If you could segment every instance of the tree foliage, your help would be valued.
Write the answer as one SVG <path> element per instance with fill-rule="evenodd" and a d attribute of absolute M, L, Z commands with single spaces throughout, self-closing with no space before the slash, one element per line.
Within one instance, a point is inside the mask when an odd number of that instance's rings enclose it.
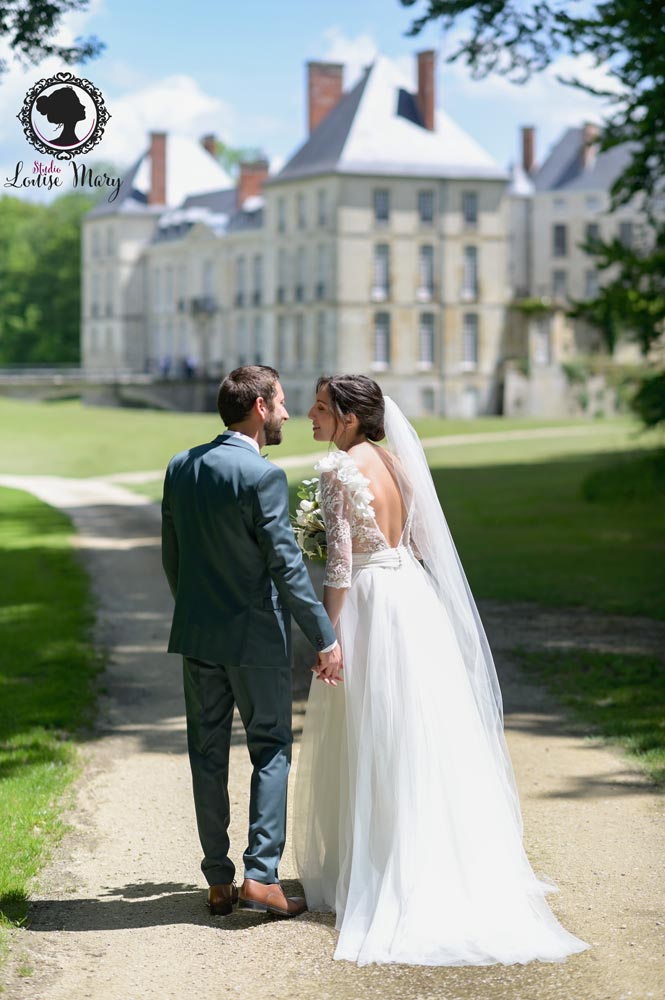
<path fill-rule="evenodd" d="M 11 197 L 0 197 L 0 364 L 78 364 L 80 357 L 80 290 L 81 218 L 94 204 L 93 199 L 78 192 L 60 196 L 49 205 L 39 205 Z"/>
<path fill-rule="evenodd" d="M 438 21 L 446 31 L 460 25 L 465 36 L 447 61 L 465 60 L 475 79 L 497 72 L 521 84 L 544 69 L 563 53 L 590 55 L 595 67 L 602 67 L 608 75 L 608 86 L 602 90 L 574 77 L 561 82 L 605 99 L 608 107 L 600 137 L 599 152 L 622 146 L 630 151 L 627 166 L 611 185 L 611 210 L 630 203 L 644 218 L 642 237 L 630 248 L 615 240 L 586 247 L 607 277 L 594 299 L 574 304 L 573 315 L 585 318 L 601 331 L 611 352 L 620 337 L 636 340 L 645 356 L 665 331 L 665 11 L 661 0 L 483 0 L 399 0 L 404 7 L 425 7 L 413 22 L 409 34 L 416 35 L 431 21 Z"/>
<path fill-rule="evenodd" d="M 0 38 L 5 39 L 16 56 L 24 63 L 35 65 L 50 56 L 55 56 L 66 64 L 81 63 L 99 54 L 105 46 L 94 36 L 87 38 L 76 38 L 73 45 L 58 44 L 56 40 L 63 16 L 68 12 L 84 10 L 89 6 L 89 0 L 0 0 Z M 6 70 L 6 61 L 0 59 L 0 74 Z"/>
<path fill-rule="evenodd" d="M 232 147 L 221 140 L 215 140 L 215 157 L 233 179 L 238 177 L 240 170 L 240 165 L 244 162 L 252 162 L 258 160 L 265 159 L 265 153 L 258 147 Z"/>

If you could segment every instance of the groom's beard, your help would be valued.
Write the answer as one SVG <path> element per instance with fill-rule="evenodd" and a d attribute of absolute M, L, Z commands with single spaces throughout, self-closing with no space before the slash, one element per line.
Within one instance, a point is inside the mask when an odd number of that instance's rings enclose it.
<path fill-rule="evenodd" d="M 281 444 L 282 438 L 282 422 L 275 414 L 271 413 L 264 423 L 265 446 Z"/>

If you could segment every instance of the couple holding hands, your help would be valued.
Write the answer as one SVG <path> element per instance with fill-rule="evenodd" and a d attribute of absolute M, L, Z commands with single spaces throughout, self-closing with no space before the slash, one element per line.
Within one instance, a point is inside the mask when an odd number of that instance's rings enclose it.
<path fill-rule="evenodd" d="M 327 547 L 323 604 L 317 598 L 290 523 L 285 472 L 260 456 L 261 447 L 280 444 L 288 411 L 277 371 L 265 366 L 247 366 L 231 372 L 220 385 L 217 407 L 227 430 L 212 441 L 174 456 L 166 473 L 162 506 L 162 563 L 176 603 L 168 651 L 183 655 L 188 746 L 210 911 L 224 916 L 235 907 L 294 918 L 308 909 L 334 911 L 339 935 L 334 957 L 358 962 L 460 965 L 560 960 L 589 946 L 560 926 L 543 897 L 554 887 L 537 879 L 524 852 L 519 801 L 504 735 L 501 694 L 489 646 L 445 520 L 418 436 L 396 404 L 365 375 L 320 378 L 310 415 L 315 440 L 331 445 L 327 456 L 316 466 Z M 297 869 L 306 897 L 286 897 L 277 873 L 285 842 L 287 786 L 291 757 L 291 614 L 316 655 L 296 778 L 293 839 Z M 229 850 L 228 772 L 232 717 L 237 704 L 253 768 L 243 883 L 238 891 Z"/>

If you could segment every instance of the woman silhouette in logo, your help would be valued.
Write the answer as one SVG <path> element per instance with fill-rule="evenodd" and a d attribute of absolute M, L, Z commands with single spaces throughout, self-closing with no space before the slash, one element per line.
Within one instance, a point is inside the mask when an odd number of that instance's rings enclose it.
<path fill-rule="evenodd" d="M 76 123 L 86 118 L 86 110 L 75 91 L 70 87 L 62 87 L 50 94 L 41 96 L 37 100 L 36 105 L 37 111 L 46 116 L 48 121 L 53 124 L 59 124 L 63 126 L 62 131 L 58 137 L 47 141 L 51 146 L 69 147 L 79 144 L 81 141 L 76 134 Z"/>

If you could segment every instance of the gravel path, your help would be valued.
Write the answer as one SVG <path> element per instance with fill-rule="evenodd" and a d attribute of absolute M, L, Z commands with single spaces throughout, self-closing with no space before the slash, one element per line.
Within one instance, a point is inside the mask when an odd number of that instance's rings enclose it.
<path fill-rule="evenodd" d="M 77 786 L 70 831 L 34 888 L 28 928 L 14 932 L 4 995 L 16 1000 L 178 1000 L 251 996 L 253 1000 L 391 998 L 402 1000 L 629 1000 L 665 996 L 663 798 L 615 752 L 587 738 L 545 695 L 518 676 L 509 651 L 517 645 L 539 647 L 564 644 L 635 651 L 665 648 L 665 627 L 659 623 L 514 605 L 485 604 L 481 610 L 496 653 L 506 706 L 506 728 L 522 798 L 527 849 L 536 870 L 553 878 L 561 888 L 551 904 L 566 926 L 594 945 L 591 950 L 560 965 L 533 963 L 524 967 L 444 968 L 366 967 L 331 961 L 335 936 L 330 917 L 308 914 L 287 923 L 239 912 L 228 918 L 209 918 L 205 907 L 185 745 L 180 663 L 164 653 L 172 603 L 160 570 L 158 506 L 114 483 L 2 476 L 0 484 L 28 489 L 72 516 L 99 605 L 97 640 L 109 653 L 105 688 L 96 738 L 84 748 L 86 766 Z M 232 844 L 240 864 L 246 827 L 249 767 L 242 731 L 238 725 L 232 748 Z M 301 645 L 294 719 L 297 731 L 302 721 L 306 658 Z M 295 877 L 288 848 L 281 871 L 285 880 Z"/>

